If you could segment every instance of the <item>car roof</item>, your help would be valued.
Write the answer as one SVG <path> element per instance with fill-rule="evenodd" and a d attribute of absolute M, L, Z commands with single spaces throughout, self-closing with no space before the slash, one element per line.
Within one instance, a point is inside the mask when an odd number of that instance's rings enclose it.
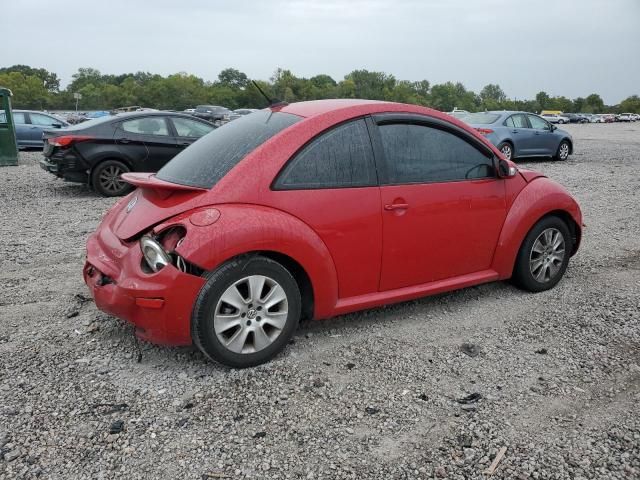
<path fill-rule="evenodd" d="M 353 99 L 331 99 L 327 100 L 318 100 L 298 102 L 284 105 L 271 107 L 275 112 L 275 110 L 300 116 L 306 118 L 308 118 L 339 110 L 370 105 L 398 105 L 398 103 L 373 100 Z"/>

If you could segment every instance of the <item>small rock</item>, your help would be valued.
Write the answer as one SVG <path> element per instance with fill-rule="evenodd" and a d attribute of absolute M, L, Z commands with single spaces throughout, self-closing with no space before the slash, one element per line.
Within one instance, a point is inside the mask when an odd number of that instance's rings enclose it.
<path fill-rule="evenodd" d="M 124 421 L 122 420 L 117 420 L 113 422 L 112 422 L 109 429 L 109 433 L 112 434 L 117 434 L 121 433 L 124 429 Z"/>
<path fill-rule="evenodd" d="M 447 475 L 446 469 L 442 466 L 438 466 L 434 471 L 435 476 L 439 478 L 445 478 Z"/>
<path fill-rule="evenodd" d="M 465 404 L 469 404 L 474 403 L 481 399 L 482 395 L 479 393 L 475 392 L 465 397 L 458 399 L 457 400 L 458 403 Z"/>
<path fill-rule="evenodd" d="M 79 315 L 79 311 L 75 310 L 68 313 L 67 312 L 66 318 L 73 318 L 78 316 Z"/>
<path fill-rule="evenodd" d="M 262 438 L 266 437 L 266 432 L 264 431 L 260 431 L 255 433 L 253 438 Z"/>
<path fill-rule="evenodd" d="M 373 415 L 379 413 L 380 410 L 378 408 L 372 407 L 366 407 L 365 410 L 366 413 L 370 415 Z"/>
<path fill-rule="evenodd" d="M 313 380 L 313 385 L 315 388 L 319 388 L 323 386 L 324 386 L 324 382 L 320 379 L 317 378 Z"/>
<path fill-rule="evenodd" d="M 353 363 L 348 363 L 344 366 L 349 370 L 353 369 L 356 365 Z"/>
<path fill-rule="evenodd" d="M 460 348 L 461 352 L 471 357 L 475 357 L 479 355 L 481 351 L 481 348 L 477 345 L 470 343 L 463 343 Z"/>
<path fill-rule="evenodd" d="M 4 458 L 6 462 L 11 462 L 16 459 L 21 455 L 20 451 L 16 449 L 5 453 Z"/>
<path fill-rule="evenodd" d="M 548 352 L 547 348 L 541 348 L 535 351 L 536 354 L 540 354 L 544 355 L 548 353 Z"/>

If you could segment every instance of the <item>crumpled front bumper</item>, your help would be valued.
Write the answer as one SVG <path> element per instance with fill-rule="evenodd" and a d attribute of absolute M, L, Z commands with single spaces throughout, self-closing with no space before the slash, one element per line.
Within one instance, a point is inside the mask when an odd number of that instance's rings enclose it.
<path fill-rule="evenodd" d="M 190 319 L 196 296 L 205 282 L 204 278 L 184 273 L 170 264 L 156 273 L 146 273 L 141 269 L 142 255 L 138 242 L 124 243 L 104 224 L 87 240 L 87 260 L 83 271 L 84 279 L 98 308 L 104 312 L 132 323 L 136 328 L 136 333 L 141 339 L 159 344 L 172 345 L 188 345 L 192 343 L 190 332 Z"/>

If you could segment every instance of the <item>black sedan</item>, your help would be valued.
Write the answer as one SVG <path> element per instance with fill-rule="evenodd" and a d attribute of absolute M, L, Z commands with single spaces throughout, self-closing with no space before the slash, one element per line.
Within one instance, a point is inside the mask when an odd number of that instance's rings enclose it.
<path fill-rule="evenodd" d="M 43 153 L 44 157 L 40 162 L 42 168 L 59 177 L 69 181 L 86 183 L 97 192 L 105 196 L 118 196 L 127 193 L 131 187 L 120 179 L 120 174 L 132 171 L 156 172 L 178 153 L 198 139 L 217 128 L 212 124 L 185 114 L 162 112 L 134 112 L 99 118 L 69 128 L 54 130 L 48 130 L 43 133 L 44 145 Z"/>

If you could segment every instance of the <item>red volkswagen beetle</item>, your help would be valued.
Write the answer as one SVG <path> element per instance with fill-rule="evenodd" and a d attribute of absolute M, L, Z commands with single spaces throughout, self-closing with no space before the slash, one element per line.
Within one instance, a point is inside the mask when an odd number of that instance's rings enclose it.
<path fill-rule="evenodd" d="M 520 287 L 535 292 L 552 288 L 562 277 L 580 242 L 582 221 L 579 205 L 561 186 L 536 172 L 516 168 L 477 132 L 448 115 L 420 106 L 361 100 L 326 100 L 275 106 L 244 117 L 219 128 L 180 153 L 156 174 L 128 173 L 122 177 L 138 188 L 109 211 L 96 232 L 89 237 L 84 277 L 99 309 L 135 324 L 138 336 L 152 342 L 175 345 L 196 344 L 208 357 L 231 367 L 249 367 L 268 361 L 284 348 L 302 318 L 323 318 L 510 277 Z"/>

